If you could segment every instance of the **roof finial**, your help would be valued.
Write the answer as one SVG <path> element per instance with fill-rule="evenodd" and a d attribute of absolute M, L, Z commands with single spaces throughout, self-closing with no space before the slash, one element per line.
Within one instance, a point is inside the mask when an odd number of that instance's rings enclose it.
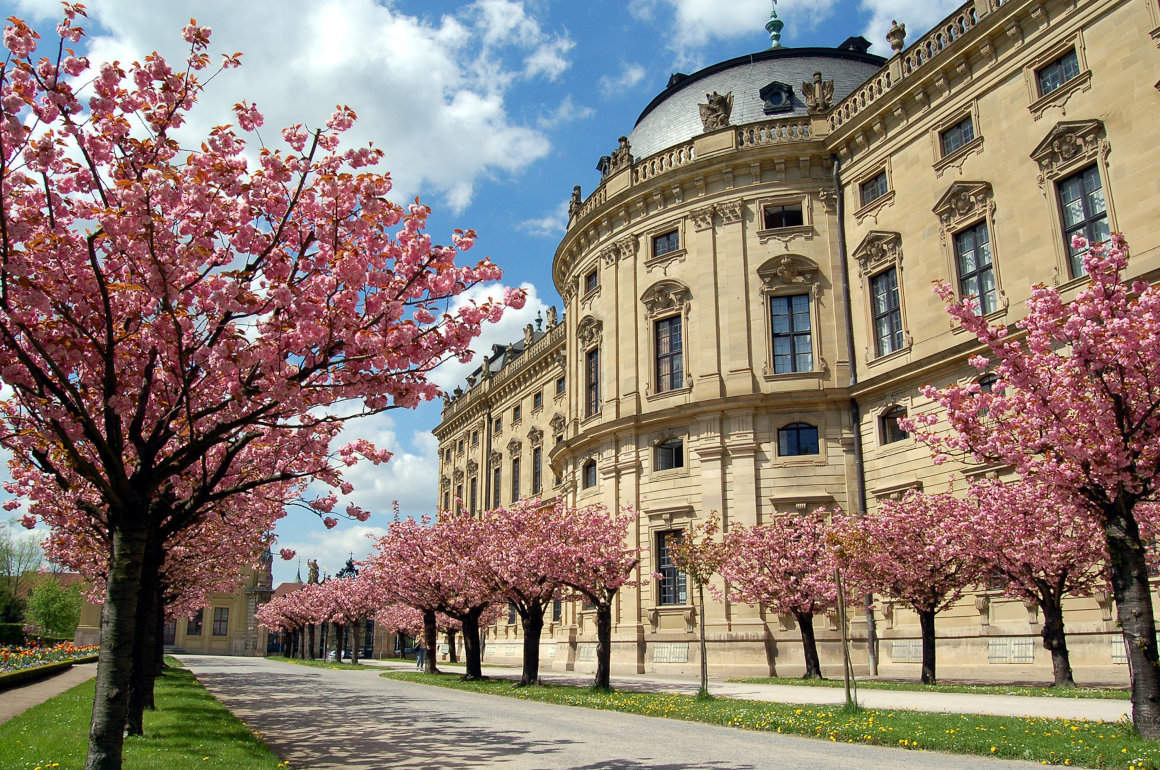
<path fill-rule="evenodd" d="M 772 0 L 771 14 L 765 25 L 765 29 L 769 32 L 771 43 L 771 49 L 776 49 L 781 47 L 780 37 L 784 22 L 779 19 L 776 12 L 776 8 L 777 0 Z"/>

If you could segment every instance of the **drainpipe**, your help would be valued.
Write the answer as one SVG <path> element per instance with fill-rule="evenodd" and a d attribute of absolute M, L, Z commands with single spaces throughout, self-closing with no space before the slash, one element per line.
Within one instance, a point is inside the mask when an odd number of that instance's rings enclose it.
<path fill-rule="evenodd" d="M 836 215 L 838 223 L 838 244 L 843 281 L 844 308 L 847 354 L 849 365 L 851 390 L 858 384 L 852 312 L 849 265 L 844 222 L 844 199 L 841 181 L 841 161 L 837 154 L 832 154 L 832 162 L 834 191 L 836 195 Z M 850 418 L 852 426 L 856 482 L 855 489 L 855 507 L 858 512 L 866 513 L 866 488 L 860 407 L 856 398 L 852 395 L 850 399 Z M 865 599 L 865 609 L 867 624 L 868 663 L 871 676 L 878 676 L 878 652 L 873 593 L 867 593 Z"/>

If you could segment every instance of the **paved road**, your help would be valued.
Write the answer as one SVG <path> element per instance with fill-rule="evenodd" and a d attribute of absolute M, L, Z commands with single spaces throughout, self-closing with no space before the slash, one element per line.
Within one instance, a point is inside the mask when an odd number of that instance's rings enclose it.
<path fill-rule="evenodd" d="M 892 770 L 899 768 L 1037 768 L 1041 765 L 838 743 L 495 697 L 383 679 L 374 671 L 341 671 L 303 667 L 256 658 L 181 655 L 181 659 L 214 694 L 296 768 L 437 768 L 444 770 L 484 767 L 589 770 L 756 770 L 760 768 L 848 768 Z"/>

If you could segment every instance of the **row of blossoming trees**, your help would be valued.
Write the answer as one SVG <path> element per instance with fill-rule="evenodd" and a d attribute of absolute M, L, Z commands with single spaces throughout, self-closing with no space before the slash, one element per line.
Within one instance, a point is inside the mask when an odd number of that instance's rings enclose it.
<path fill-rule="evenodd" d="M 266 548 L 269 532 L 288 504 L 306 504 L 333 527 L 338 494 L 353 491 L 343 472 L 360 458 L 379 463 L 391 456 L 365 441 L 335 443 L 348 421 L 438 396 L 426 374 L 450 357 L 469 357 L 471 341 L 508 306 L 522 306 L 521 291 L 483 302 L 452 303 L 466 288 L 502 277 L 496 264 L 457 265 L 456 258 L 475 240 L 472 231 L 455 231 L 448 246 L 435 244 L 424 229 L 430 211 L 417 201 L 403 207 L 390 199 L 390 175 L 374 170 L 384 153 L 376 147 L 343 148 L 341 141 L 356 117 L 345 105 L 319 127 L 290 126 L 265 145 L 260 111 L 243 100 L 234 105 L 235 126 L 214 115 L 208 137 L 192 135 L 190 114 L 210 79 L 209 30 L 192 21 L 182 32 L 190 53 L 177 69 L 156 53 L 130 64 L 106 63 L 94 68 L 70 47 L 82 39 L 83 4 L 67 4 L 47 56 L 37 56 L 38 32 L 16 18 L 4 30 L 0 77 L 0 445 L 10 453 L 12 507 L 25 506 L 28 527 L 42 520 L 52 528 L 54 561 L 81 570 L 103 588 L 100 654 L 86 768 L 120 768 L 125 731 L 140 733 L 164 606 L 187 605 Z M 240 53 L 225 56 L 218 72 L 240 65 Z M 345 515 L 364 520 L 368 513 L 352 505 Z"/>

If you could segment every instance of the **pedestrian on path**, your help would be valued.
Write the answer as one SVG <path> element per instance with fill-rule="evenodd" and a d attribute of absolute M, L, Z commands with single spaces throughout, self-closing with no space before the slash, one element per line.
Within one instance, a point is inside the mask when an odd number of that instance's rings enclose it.
<path fill-rule="evenodd" d="M 420 639 L 416 644 L 416 661 L 417 659 L 416 668 L 418 670 L 423 670 L 426 658 L 427 649 L 426 651 L 425 641 Z"/>

